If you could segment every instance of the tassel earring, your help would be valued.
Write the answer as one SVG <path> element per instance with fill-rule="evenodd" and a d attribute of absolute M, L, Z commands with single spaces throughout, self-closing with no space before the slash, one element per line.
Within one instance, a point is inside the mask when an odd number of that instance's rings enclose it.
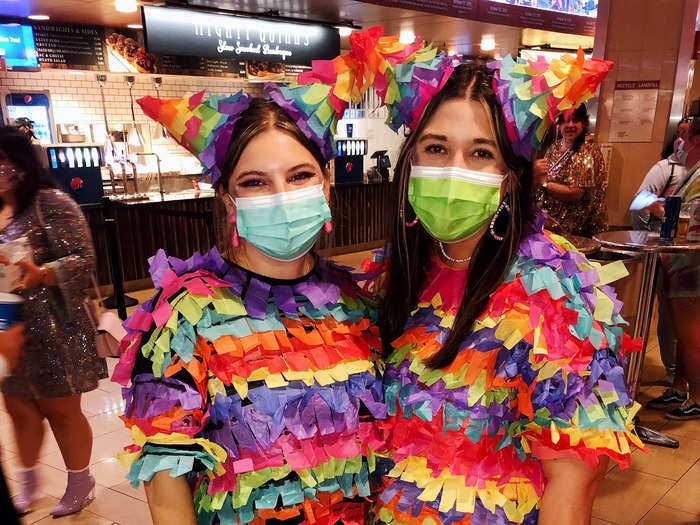
<path fill-rule="evenodd" d="M 228 216 L 229 223 L 233 225 L 233 230 L 231 238 L 231 242 L 233 247 L 235 248 L 239 247 L 240 243 L 236 225 L 236 216 L 234 212 Z"/>
<path fill-rule="evenodd" d="M 332 221 L 327 221 L 326 223 L 325 221 L 323 228 L 325 232 L 330 234 L 332 232 L 333 228 L 333 226 Z"/>

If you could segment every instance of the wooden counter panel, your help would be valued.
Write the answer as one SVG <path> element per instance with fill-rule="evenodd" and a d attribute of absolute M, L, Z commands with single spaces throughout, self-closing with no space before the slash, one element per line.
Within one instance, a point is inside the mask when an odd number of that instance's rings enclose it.
<path fill-rule="evenodd" d="M 136 281 L 149 277 L 147 260 L 161 248 L 169 255 L 184 259 L 190 257 L 195 251 L 206 252 L 215 244 L 221 249 L 230 243 L 230 230 L 223 207 L 216 199 L 202 198 L 158 203 L 112 204 L 113 212 L 117 222 L 119 247 L 124 281 Z M 389 211 L 391 207 L 391 183 L 333 188 L 331 195 L 334 228 L 331 234 L 322 233 L 315 249 L 327 252 L 340 253 L 364 249 L 368 246 L 380 244 L 389 234 Z M 99 284 L 111 284 L 107 255 L 107 241 L 102 207 L 95 206 L 84 209 L 92 233 L 97 255 Z"/>

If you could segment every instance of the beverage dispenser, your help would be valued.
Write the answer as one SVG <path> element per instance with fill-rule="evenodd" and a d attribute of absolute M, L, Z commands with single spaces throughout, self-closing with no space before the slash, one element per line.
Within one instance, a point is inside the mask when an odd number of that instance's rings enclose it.
<path fill-rule="evenodd" d="M 336 185 L 345 185 L 362 184 L 364 179 L 364 156 L 367 152 L 367 140 L 363 139 L 339 139 L 336 141 L 337 153 L 334 172 Z"/>
<path fill-rule="evenodd" d="M 104 156 L 102 146 L 95 144 L 74 145 L 52 144 L 45 147 L 50 171 L 64 191 L 69 194 L 79 204 L 99 203 L 104 195 L 101 168 L 104 164 Z"/>

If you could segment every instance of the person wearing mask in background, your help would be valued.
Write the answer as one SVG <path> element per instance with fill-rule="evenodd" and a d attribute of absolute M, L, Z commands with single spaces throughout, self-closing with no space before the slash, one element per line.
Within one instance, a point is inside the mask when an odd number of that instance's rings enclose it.
<path fill-rule="evenodd" d="M 546 151 L 544 158 L 534 162 L 534 186 L 538 188 L 537 201 L 548 217 L 547 228 L 560 234 L 570 234 L 589 237 L 607 228 L 606 194 L 607 190 L 607 172 L 600 147 L 592 141 L 586 139 L 586 131 L 589 125 L 589 120 L 586 108 L 583 104 L 577 108 L 564 111 L 557 120 L 560 136 Z"/>
<path fill-rule="evenodd" d="M 638 408 L 625 387 L 621 360 L 631 344 L 623 334 L 619 305 L 603 317 L 585 297 L 598 295 L 600 303 L 612 306 L 614 295 L 603 276 L 562 237 L 543 230 L 544 217 L 533 205 L 531 155 L 537 139 L 518 135 L 508 79 L 523 80 L 524 60 L 506 57 L 494 72 L 473 63 L 459 65 L 411 125 L 396 162 L 394 181 L 396 199 L 389 242 L 388 286 L 381 309 L 380 324 L 386 364 L 384 384 L 388 421 L 378 424 L 386 433 L 388 460 L 378 459 L 385 477 L 372 522 L 385 525 L 468 524 L 589 525 L 596 490 L 611 457 L 624 467 L 630 464 L 630 445 L 643 446 L 634 434 L 630 416 Z M 599 81 L 612 63 L 592 60 L 585 66 L 599 71 Z"/>
<path fill-rule="evenodd" d="M 643 191 L 662 197 L 672 195 L 674 191 L 686 178 L 687 170 L 684 164 L 678 159 L 677 152 L 683 141 L 680 137 L 676 137 L 673 142 L 673 152 L 667 157 L 657 162 L 649 171 L 638 189 L 637 194 Z M 656 290 L 658 301 L 658 310 L 657 333 L 662 361 L 666 370 L 666 377 L 661 380 L 668 385 L 672 383 L 675 375 L 676 349 L 676 342 L 668 299 L 665 292 L 665 285 L 662 273 L 657 281 Z M 633 230 L 660 231 L 661 224 L 664 213 L 664 205 L 662 201 L 657 201 L 642 210 L 630 210 L 631 225 Z M 668 389 L 664 394 L 649 401 L 647 407 L 653 409 L 673 409 L 682 403 L 684 398 Z"/>
<path fill-rule="evenodd" d="M 677 341 L 676 352 L 676 371 L 673 388 L 666 390 L 660 398 L 679 399 L 683 401 L 666 413 L 666 418 L 678 420 L 700 419 L 700 252 L 688 254 L 663 254 L 662 259 L 666 273 L 665 279 Z M 676 188 L 674 195 L 682 197 L 682 208 L 690 208 L 700 202 L 700 117 L 695 117 L 683 134 L 683 142 L 676 155 L 688 170 L 687 178 Z"/>
<path fill-rule="evenodd" d="M 44 437 L 44 419 L 48 420 L 63 457 L 68 473 L 67 487 L 61 501 L 49 512 L 56 517 L 76 512 L 92 501 L 95 482 L 88 469 L 92 447 L 92 430 L 81 409 L 81 394 L 97 388 L 99 379 L 107 377 L 106 362 L 97 356 L 94 340 L 95 334 L 87 313 L 84 290 L 91 286 L 91 275 L 94 271 L 94 253 L 89 228 L 77 204 L 55 187 L 55 183 L 42 167 L 28 138 L 14 127 L 0 127 L 0 242 L 10 242 L 26 236 L 32 251 L 32 256 L 17 263 L 23 274 L 20 289 L 16 291 L 24 300 L 23 310 L 27 336 L 18 364 L 2 384 L 6 408 L 12 420 L 20 463 L 23 469 L 19 474 L 19 492 L 14 503 L 19 513 L 31 511 L 38 487 L 36 465 Z"/>
<path fill-rule="evenodd" d="M 0 382 L 5 378 L 16 365 L 19 360 L 21 351 L 25 342 L 25 325 L 22 323 L 15 323 L 8 329 L 0 332 Z M 11 499 L 4 475 L 0 468 L 0 514 L 3 518 L 3 524 L 10 525 L 19 525 L 20 523 Z"/>

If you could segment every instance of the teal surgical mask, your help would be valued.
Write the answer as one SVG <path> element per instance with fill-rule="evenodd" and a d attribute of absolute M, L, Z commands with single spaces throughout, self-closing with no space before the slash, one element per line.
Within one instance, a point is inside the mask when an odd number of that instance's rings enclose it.
<path fill-rule="evenodd" d="M 431 236 L 446 243 L 461 241 L 473 234 L 488 221 L 497 210 L 500 202 L 500 188 L 504 178 L 503 175 L 464 169 L 452 166 L 446 167 L 412 166 L 408 192 L 408 199 L 418 219 Z"/>
<path fill-rule="evenodd" d="M 287 261 L 295 260 L 307 253 L 315 242 L 324 224 L 331 219 L 331 214 L 323 192 L 323 184 L 297 190 L 253 197 L 243 197 L 235 199 L 236 213 L 236 226 L 240 237 L 244 238 L 263 253 L 276 260 Z"/>
<path fill-rule="evenodd" d="M 679 145 L 676 152 L 676 157 L 681 164 L 684 165 L 686 164 L 688 153 L 685 149 L 685 141 L 682 141 Z"/>

